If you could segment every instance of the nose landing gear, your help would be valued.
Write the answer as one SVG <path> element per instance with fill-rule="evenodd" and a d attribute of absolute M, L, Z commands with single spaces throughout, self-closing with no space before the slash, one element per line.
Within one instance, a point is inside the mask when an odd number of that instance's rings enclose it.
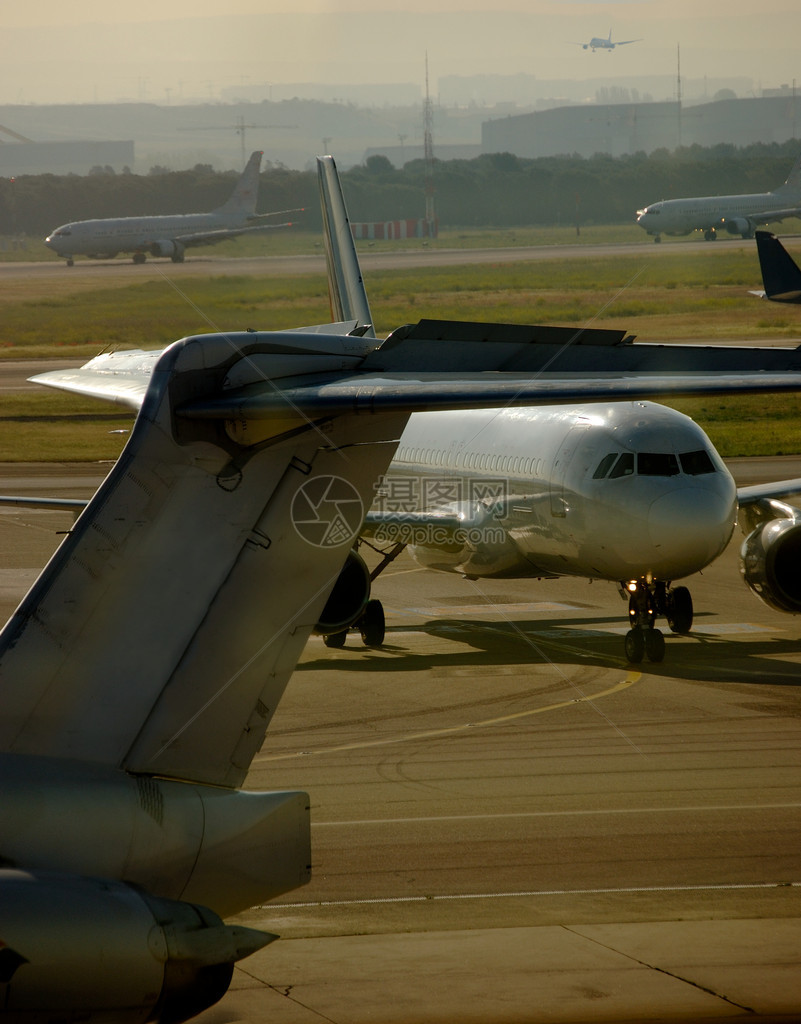
<path fill-rule="evenodd" d="M 629 622 L 631 627 L 625 637 L 624 646 L 627 659 L 630 663 L 639 664 L 645 656 L 649 661 L 657 663 L 663 661 L 665 650 L 664 634 L 655 625 L 656 615 L 664 615 L 672 632 L 687 633 L 691 629 L 693 617 L 692 599 L 689 590 L 682 586 L 674 588 L 662 581 L 650 582 L 644 578 L 622 584 L 622 590 L 629 595 Z"/>

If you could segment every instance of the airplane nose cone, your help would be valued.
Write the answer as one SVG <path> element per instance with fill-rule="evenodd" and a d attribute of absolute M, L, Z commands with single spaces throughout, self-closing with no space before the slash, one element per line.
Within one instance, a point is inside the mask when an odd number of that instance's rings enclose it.
<path fill-rule="evenodd" d="M 652 501 L 648 516 L 648 528 L 652 543 L 669 554 L 671 562 L 677 564 L 672 574 L 677 578 L 699 570 L 717 557 L 727 545 L 733 531 L 735 512 L 734 497 L 712 488 L 680 487 Z"/>

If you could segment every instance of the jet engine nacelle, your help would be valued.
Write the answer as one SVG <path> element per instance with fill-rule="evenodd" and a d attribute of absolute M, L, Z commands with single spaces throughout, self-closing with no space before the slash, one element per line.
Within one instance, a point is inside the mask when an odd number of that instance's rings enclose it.
<path fill-rule="evenodd" d="M 184 254 L 184 246 L 178 242 L 171 240 L 159 240 L 152 243 L 149 250 L 154 257 L 159 257 L 170 258 L 177 262 L 182 261 Z"/>
<path fill-rule="evenodd" d="M 351 550 L 324 607 L 314 631 L 325 636 L 346 630 L 360 618 L 364 611 L 370 596 L 371 585 L 370 574 L 365 562 L 357 552 Z"/>
<path fill-rule="evenodd" d="M 749 588 L 766 604 L 780 611 L 793 614 L 801 612 L 801 518 L 779 518 L 762 523 L 747 536 L 741 547 L 740 556 L 740 571 Z"/>
<path fill-rule="evenodd" d="M 229 988 L 234 962 L 273 941 L 278 936 L 223 924 L 219 917 L 203 906 L 157 898 L 121 882 L 54 873 L 35 873 L 3 869 L 0 873 L 0 905 L 2 909 L 2 943 L 0 947 L 0 991 L 2 995 L 4 1024 L 41 1024 L 45 1022 L 102 1021 L 106 1024 L 140 1024 L 144 1021 L 183 1022 L 217 1002 Z"/>
<path fill-rule="evenodd" d="M 744 238 L 752 237 L 753 233 L 753 227 L 750 221 L 744 218 L 732 218 L 725 220 L 723 225 L 728 233 L 732 235 L 739 235 Z"/>

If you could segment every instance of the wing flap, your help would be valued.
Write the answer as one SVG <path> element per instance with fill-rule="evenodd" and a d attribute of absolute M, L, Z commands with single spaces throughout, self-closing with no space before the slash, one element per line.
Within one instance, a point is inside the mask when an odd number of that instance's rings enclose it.
<path fill-rule="evenodd" d="M 360 416 L 382 413 L 481 408 L 503 406 L 544 405 L 681 396 L 796 391 L 801 387 L 801 373 L 781 373 L 669 375 L 581 378 L 524 377 L 517 375 L 476 374 L 472 378 L 456 375 L 394 375 L 386 378 L 354 377 L 326 382 L 301 389 L 288 385 L 281 389 L 256 383 L 240 389 L 206 399 L 196 399 L 180 406 L 177 411 L 181 417 L 192 420 L 266 421 L 311 418 L 318 419 L 349 413 Z"/>
<path fill-rule="evenodd" d="M 191 247 L 206 244 L 211 244 L 249 233 L 262 232 L 294 226 L 292 221 L 282 223 L 260 224 L 235 228 L 219 229 L 176 236 L 173 240 L 185 247 Z M 143 243 L 143 248 L 159 240 L 153 239 L 149 242 Z"/>

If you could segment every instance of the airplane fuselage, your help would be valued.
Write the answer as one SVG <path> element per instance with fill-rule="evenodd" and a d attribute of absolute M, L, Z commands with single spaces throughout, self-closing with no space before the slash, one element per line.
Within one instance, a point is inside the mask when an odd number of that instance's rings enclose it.
<path fill-rule="evenodd" d="M 801 196 L 770 192 L 765 193 L 702 197 L 667 200 L 651 204 L 638 212 L 637 223 L 651 235 L 667 234 L 683 235 L 695 230 L 709 231 L 725 228 L 734 234 L 740 234 L 748 237 L 753 231 L 753 222 L 766 223 L 770 221 L 770 211 L 785 211 L 794 204 L 801 204 Z"/>
<path fill-rule="evenodd" d="M 457 538 L 442 533 L 416 534 L 409 550 L 426 567 L 476 576 L 536 577 L 546 575 L 569 575 L 617 581 L 645 578 L 668 580 L 681 579 L 704 568 L 726 548 L 736 520 L 736 486 L 704 431 L 685 415 L 649 402 L 593 405 L 414 414 L 404 432 L 375 507 L 403 509 L 446 509 L 463 515 L 464 529 Z"/>
<path fill-rule="evenodd" d="M 255 213 L 262 153 L 256 150 L 251 156 L 230 197 L 224 204 L 207 213 L 199 213 L 92 219 L 66 223 L 55 229 L 45 240 L 45 244 L 71 266 L 75 256 L 80 255 L 96 258 L 112 258 L 120 252 L 132 252 L 134 263 L 143 263 L 149 255 L 169 258 L 176 263 L 183 262 L 185 247 L 216 241 L 259 228 L 254 222 L 261 219 Z"/>
<path fill-rule="evenodd" d="M 80 255 L 103 258 L 112 257 L 120 252 L 148 252 L 153 244 L 199 233 L 204 233 L 246 226 L 249 216 L 244 213 L 225 216 L 219 213 L 204 213 L 164 216 L 149 216 L 85 220 L 66 224 L 59 227 L 46 238 L 45 244 L 60 256 L 65 257 Z"/>

